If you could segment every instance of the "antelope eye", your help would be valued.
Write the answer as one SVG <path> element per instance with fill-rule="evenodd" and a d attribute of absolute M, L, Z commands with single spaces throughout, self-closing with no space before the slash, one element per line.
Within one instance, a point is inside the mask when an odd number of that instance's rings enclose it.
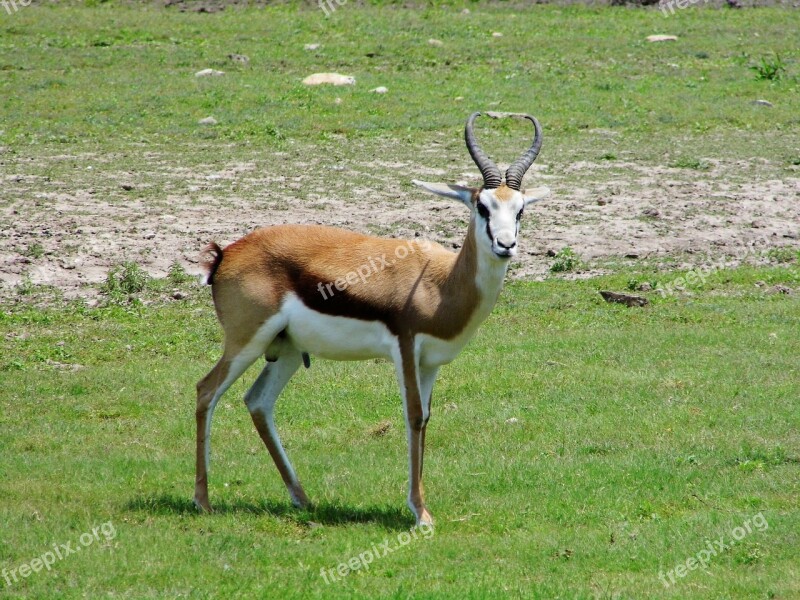
<path fill-rule="evenodd" d="M 479 214 L 483 219 L 488 220 L 490 216 L 490 214 L 488 208 L 483 204 L 479 202 L 477 205 L 477 209 Z"/>

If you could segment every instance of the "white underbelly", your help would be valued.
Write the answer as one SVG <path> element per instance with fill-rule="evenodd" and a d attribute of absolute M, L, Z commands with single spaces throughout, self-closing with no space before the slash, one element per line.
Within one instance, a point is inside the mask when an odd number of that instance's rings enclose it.
<path fill-rule="evenodd" d="M 425 334 L 419 334 L 416 341 L 419 354 L 419 361 L 421 365 L 430 367 L 443 365 L 452 362 L 458 355 L 469 340 L 471 335 L 462 335 L 450 340 L 441 339 Z"/>
<path fill-rule="evenodd" d="M 373 358 L 392 358 L 393 349 L 397 347 L 396 339 L 385 325 L 379 321 L 370 321 L 324 314 L 309 308 L 296 296 L 290 295 L 283 304 L 282 311 L 288 320 L 286 332 L 293 345 L 302 351 L 323 358 L 335 360 L 361 360 Z"/>

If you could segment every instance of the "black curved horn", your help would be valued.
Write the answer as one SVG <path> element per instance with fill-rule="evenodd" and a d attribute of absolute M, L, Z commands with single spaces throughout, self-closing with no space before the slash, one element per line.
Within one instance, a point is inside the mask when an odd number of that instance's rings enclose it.
<path fill-rule="evenodd" d="M 540 151 L 542 144 L 542 132 L 541 127 L 537 119 L 529 115 L 520 115 L 520 117 L 528 119 L 533 123 L 535 131 L 535 135 L 531 146 L 522 156 L 509 166 L 506 172 L 506 185 L 512 189 L 519 191 L 525 174 L 536 159 Z"/>
<path fill-rule="evenodd" d="M 474 120 L 482 114 L 476 111 L 468 118 L 465 129 L 465 139 L 468 150 L 473 160 L 481 172 L 484 182 L 484 187 L 493 189 L 499 187 L 502 183 L 502 176 L 500 170 L 482 150 L 477 143 L 473 130 Z"/>

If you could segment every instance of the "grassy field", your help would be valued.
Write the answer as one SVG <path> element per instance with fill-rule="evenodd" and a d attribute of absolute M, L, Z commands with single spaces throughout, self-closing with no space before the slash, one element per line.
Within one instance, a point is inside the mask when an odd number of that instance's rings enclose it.
<path fill-rule="evenodd" d="M 0 588 L 9 597 L 307 597 L 439 597 L 790 598 L 800 593 L 797 554 L 800 443 L 797 404 L 800 307 L 797 297 L 767 293 L 754 283 L 798 282 L 797 269 L 719 271 L 689 300 L 654 296 L 652 306 L 637 310 L 603 303 L 596 290 L 625 288 L 626 276 L 578 282 L 515 283 L 506 290 L 494 315 L 461 358 L 443 371 L 436 388 L 425 468 L 429 505 L 437 521 L 435 533 L 402 546 L 398 539 L 414 522 L 405 506 L 406 462 L 401 410 L 389 364 L 316 362 L 294 379 L 278 407 L 279 429 L 316 508 L 295 511 L 240 399 L 252 375 L 243 377 L 222 401 L 215 420 L 211 484 L 215 516 L 197 516 L 190 502 L 193 485 L 193 385 L 217 359 L 221 339 L 205 291 L 188 288 L 195 300 L 139 307 L 111 304 L 104 308 L 12 309 L 0 321 L 3 385 L 0 507 L 2 568 L 12 569 L 109 521 L 116 532 L 18 583 Z M 666 589 L 657 577 L 706 548 L 707 540 L 732 539 L 734 530 L 761 513 L 767 524 Z M 328 585 L 320 574 L 385 541 L 398 550 Z"/>
<path fill-rule="evenodd" d="M 295 511 L 241 401 L 252 372 L 233 385 L 215 414 L 210 491 L 216 514 L 199 517 L 193 508 L 194 386 L 219 357 L 221 340 L 208 293 L 175 271 L 171 279 L 144 282 L 129 298 L 125 287 L 138 283 L 133 270 L 95 302 L 60 298 L 59 290 L 26 283 L 4 290 L 0 318 L 0 598 L 434 597 L 439 598 L 791 598 L 800 596 L 800 363 L 800 260 L 795 247 L 758 256 L 766 266 L 719 270 L 667 297 L 645 291 L 652 304 L 639 310 L 603 303 L 597 290 L 626 291 L 646 281 L 667 288 L 684 275 L 668 261 L 610 263 L 610 276 L 512 282 L 477 338 L 437 380 L 425 465 L 426 492 L 437 529 L 407 538 L 413 520 L 405 505 L 407 466 L 400 402 L 389 364 L 315 362 L 289 385 L 277 408 L 277 427 L 315 507 Z M 414 175 L 390 165 L 403 160 L 457 175 L 468 160 L 459 137 L 465 114 L 476 108 L 533 111 L 548 127 L 544 157 L 565 187 L 583 184 L 568 164 L 608 160 L 607 180 L 626 175 L 616 157 L 642 166 L 677 165 L 695 178 L 707 157 L 719 157 L 726 182 L 798 176 L 798 12 L 786 10 L 684 10 L 667 19 L 657 11 L 538 6 L 522 11 L 500 5 L 404 10 L 342 6 L 326 20 L 319 10 L 289 6 L 198 14 L 107 5 L 35 6 L 0 14 L 0 227 L 16 236 L 20 213 L 63 210 L 61 194 L 78 188 L 121 207 L 120 174 L 134 174 L 137 186 L 125 197 L 156 213 L 177 196 L 197 200 L 180 176 L 199 165 L 253 160 L 261 169 L 311 178 L 355 207 L 369 202 L 340 177 L 338 164 L 365 163 L 359 184 L 401 199 Z M 487 148 L 507 162 L 525 142 L 521 131 L 500 122 L 483 133 Z M 355 74 L 357 87 L 309 91 L 298 80 L 322 69 Z M 20 251 L 33 263 L 78 243 L 45 239 Z M 254 202 L 266 186 L 234 183 L 216 192 Z M 387 544 L 393 551 L 342 577 L 339 565 L 369 551 L 382 555 Z M 666 31 L 681 36 L 682 44 L 647 44 L 645 36 Z M 757 78 L 763 60 L 786 67 L 777 79 Z M 315 189 L 291 187 L 292 202 L 306 203 Z M 225 77 L 197 79 L 193 73 L 207 67 L 226 70 Z M 248 67 L 230 62 L 229 52 L 250 56 Z M 213 113 L 219 125 L 202 128 L 196 121 Z M 206 235 L 189 233 L 188 245 L 199 249 Z M 265 212 L 288 211 L 285 201 L 264 206 Z M 384 97 L 367 91 L 381 84 L 391 89 Z"/>

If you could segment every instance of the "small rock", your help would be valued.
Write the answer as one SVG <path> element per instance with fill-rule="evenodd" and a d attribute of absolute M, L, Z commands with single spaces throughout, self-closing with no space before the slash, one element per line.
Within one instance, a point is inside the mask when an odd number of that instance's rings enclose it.
<path fill-rule="evenodd" d="M 769 290 L 773 293 L 788 294 L 792 294 L 793 290 L 787 286 L 780 284 L 774 286 Z"/>
<path fill-rule="evenodd" d="M 444 46 L 444 43 L 440 40 L 432 38 L 428 40 L 428 44 L 432 46 L 440 47 Z"/>
<path fill-rule="evenodd" d="M 757 229 L 764 228 L 766 225 L 764 221 L 757 219 L 751 222 L 751 227 Z"/>
<path fill-rule="evenodd" d="M 454 97 L 454 101 L 463 101 L 464 99 L 464 97 L 463 96 L 459 96 L 455 98 Z"/>
<path fill-rule="evenodd" d="M 217 125 L 217 120 L 213 117 L 211 116 L 198 120 L 198 124 L 210 126 Z"/>
<path fill-rule="evenodd" d="M 201 70 L 195 73 L 195 77 L 221 76 L 225 75 L 225 72 L 209 68 Z"/>
<path fill-rule="evenodd" d="M 183 300 L 187 298 L 189 296 L 185 293 L 180 291 L 177 291 L 173 292 L 172 297 L 175 300 Z"/>
<path fill-rule="evenodd" d="M 642 215 L 647 217 L 656 218 L 660 215 L 660 213 L 657 209 L 653 208 L 648 208 L 642 211 Z"/>
<path fill-rule="evenodd" d="M 610 203 L 610 200 L 604 199 L 599 199 L 598 198 L 597 203 L 600 206 L 604 206 Z"/>
<path fill-rule="evenodd" d="M 381 94 L 385 94 L 389 91 L 388 90 L 387 88 L 383 86 L 379 86 L 371 90 L 370 91 L 374 93 Z"/>
<path fill-rule="evenodd" d="M 150 231 L 143 234 L 143 238 L 146 240 L 154 239 L 156 237 L 156 233 L 152 231 Z"/>
<path fill-rule="evenodd" d="M 756 281 L 754 285 L 757 287 L 764 287 L 766 284 L 766 282 L 762 280 L 758 280 L 760 281 Z"/>
<path fill-rule="evenodd" d="M 752 101 L 751 104 L 759 106 L 770 107 L 774 107 L 773 103 L 770 102 L 766 100 L 760 99 L 759 99 Z"/>
<path fill-rule="evenodd" d="M 349 85 L 354 85 L 356 81 L 354 77 L 342 75 L 337 73 L 315 73 L 305 78 L 302 83 L 305 85 L 315 85 L 328 84 L 336 86 Z"/>
<path fill-rule="evenodd" d="M 465 15 L 471 14 L 470 13 L 471 11 L 467 8 L 465 8 L 460 12 Z"/>
<path fill-rule="evenodd" d="M 641 282 L 636 288 L 640 291 L 651 291 L 652 289 L 652 285 L 648 282 Z"/>
<path fill-rule="evenodd" d="M 246 55 L 234 54 L 229 54 L 228 57 L 231 61 L 239 63 L 244 65 L 248 65 L 250 60 Z"/>
<path fill-rule="evenodd" d="M 321 45 L 318 43 L 310 43 L 304 45 L 304 49 L 308 51 L 313 51 L 319 49 Z"/>
<path fill-rule="evenodd" d="M 657 35 L 651 35 L 647 37 L 647 41 L 652 43 L 655 42 L 676 41 L 678 39 L 677 36 L 671 35 L 655 34 Z"/>
<path fill-rule="evenodd" d="M 503 37 L 503 33 L 499 32 L 493 32 L 492 35 L 492 37 L 498 38 Z"/>
<path fill-rule="evenodd" d="M 611 303 L 619 303 L 631 307 L 637 306 L 640 307 L 646 306 L 649 302 L 646 298 L 642 297 L 616 293 L 609 291 L 601 291 L 599 292 L 605 301 Z"/>
<path fill-rule="evenodd" d="M 630 259 L 637 259 L 639 258 L 639 254 L 635 252 L 632 252 L 625 254 L 625 258 Z"/>
<path fill-rule="evenodd" d="M 334 99 L 334 104 L 339 105 L 343 103 L 342 98 L 338 97 Z"/>
<path fill-rule="evenodd" d="M 498 111 L 486 111 L 484 114 L 489 117 L 495 119 L 500 119 L 512 117 L 518 117 L 523 116 L 519 113 Z"/>
<path fill-rule="evenodd" d="M 515 424 L 519 422 L 519 419 L 515 417 L 513 417 L 508 419 L 504 422 L 507 424 Z"/>
<path fill-rule="evenodd" d="M 800 232 L 789 232 L 785 234 L 784 233 L 783 237 L 789 239 L 793 239 L 795 240 L 800 239 Z"/>
<path fill-rule="evenodd" d="M 124 190 L 126 191 L 130 191 L 134 189 L 134 186 L 131 184 L 123 184 L 120 187 Z"/>

